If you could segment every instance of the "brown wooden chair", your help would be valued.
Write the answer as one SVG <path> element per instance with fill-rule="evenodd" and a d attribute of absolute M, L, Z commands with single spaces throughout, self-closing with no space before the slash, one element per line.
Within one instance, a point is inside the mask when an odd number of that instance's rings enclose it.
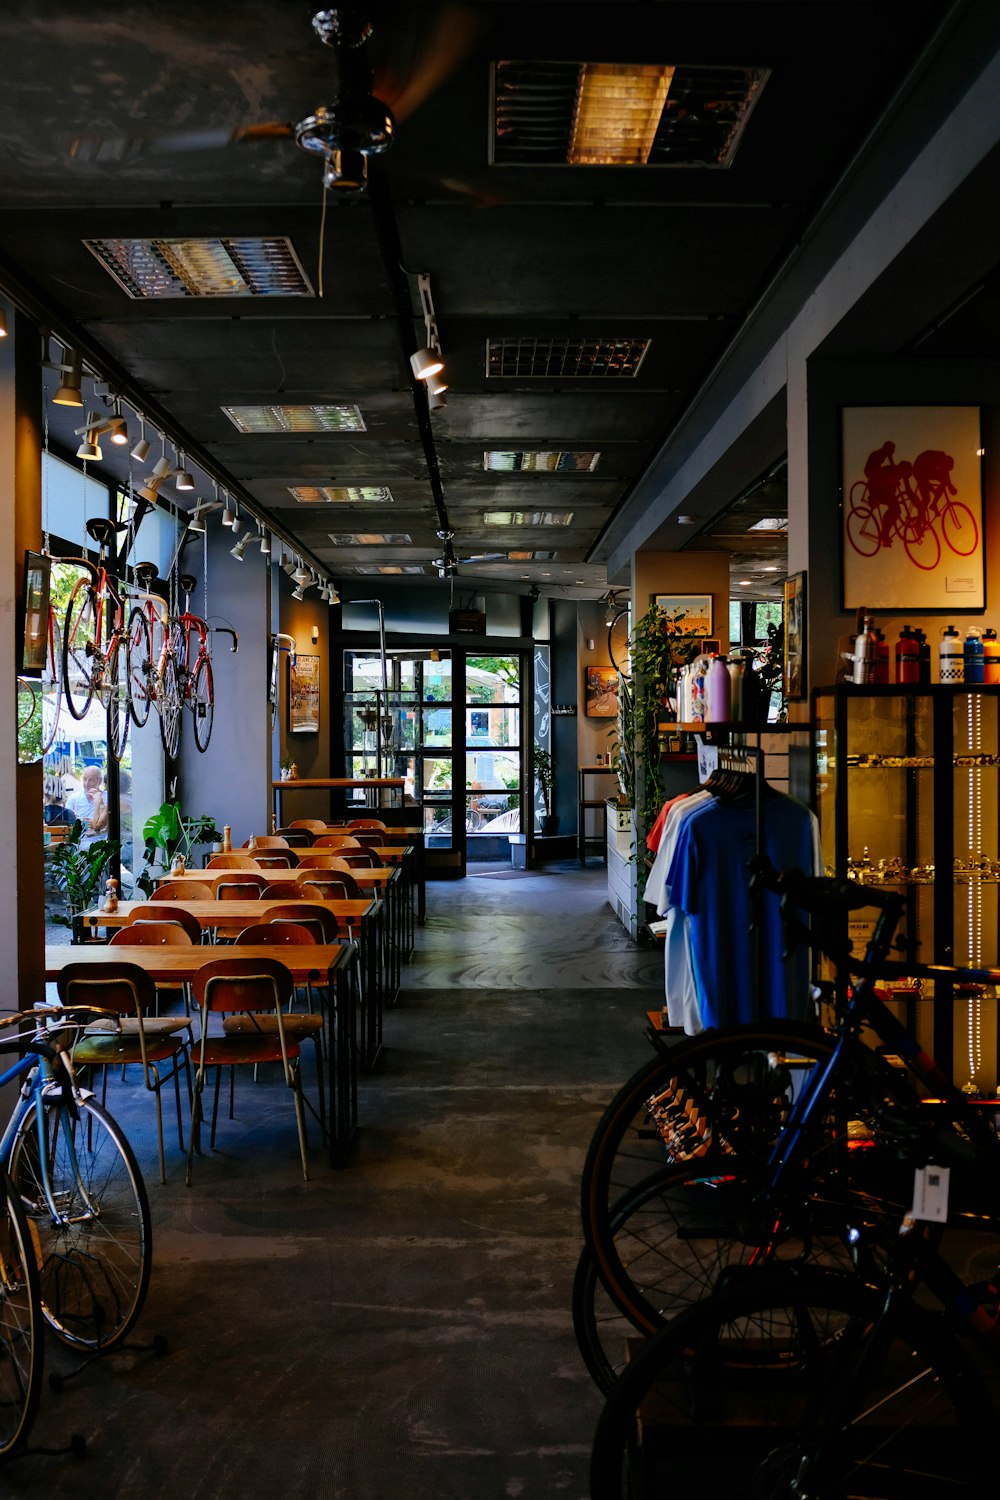
<path fill-rule="evenodd" d="M 283 835 L 254 835 L 254 848 L 267 849 L 280 849 L 289 847 Z M 243 842 L 242 849 L 247 850 L 251 849 L 251 842 L 249 838 Z"/>
<path fill-rule="evenodd" d="M 89 1005 L 116 1012 L 122 1018 L 122 1030 L 92 1029 L 81 1035 L 73 1051 L 74 1064 L 102 1068 L 102 1104 L 106 1098 L 108 1070 L 141 1065 L 145 1087 L 155 1097 L 161 1184 L 166 1181 L 161 1095 L 162 1085 L 173 1080 L 180 1147 L 184 1148 L 180 1090 L 180 1071 L 185 1071 L 190 1098 L 191 1080 L 187 1046 L 182 1036 L 154 1032 L 148 1022 L 156 1007 L 156 987 L 151 977 L 138 965 L 124 962 L 96 965 L 83 962 L 67 964 L 58 975 L 57 990 L 63 1005 Z M 159 1064 L 170 1063 L 169 1071 L 161 1074 Z"/>
<path fill-rule="evenodd" d="M 292 829 L 302 829 L 313 832 L 315 834 L 321 834 L 327 832 L 327 824 L 321 820 L 307 818 L 292 820 L 289 826 Z"/>
<path fill-rule="evenodd" d="M 213 899 L 213 887 L 209 884 L 194 880 L 165 880 L 158 884 L 149 899 L 152 904 L 162 901 L 178 902 Z"/>
<path fill-rule="evenodd" d="M 304 1108 L 299 1064 L 300 1050 L 297 1039 L 285 1031 L 285 1013 L 293 991 L 291 972 L 276 958 L 244 957 L 235 946 L 231 954 L 211 961 L 200 967 L 193 980 L 193 993 L 201 1015 L 201 1034 L 193 1052 L 196 1068 L 192 1122 L 187 1163 L 187 1184 L 192 1183 L 194 1155 L 200 1153 L 200 1129 L 204 1117 L 203 1096 L 209 1070 L 216 1068 L 210 1147 L 215 1145 L 221 1076 L 223 1068 L 230 1068 L 230 1119 L 234 1118 L 234 1076 L 236 1067 L 257 1067 L 271 1062 L 282 1066 L 284 1080 L 293 1095 L 303 1177 L 308 1180 Z M 246 1022 L 244 1026 L 212 1028 L 211 1018 L 218 1015 Z"/>
<path fill-rule="evenodd" d="M 300 900 L 269 908 L 265 918 L 266 926 L 278 923 L 286 925 L 290 923 L 306 927 L 312 931 L 316 942 L 322 944 L 330 944 L 337 941 L 339 928 L 337 916 L 323 906 L 313 904 L 306 900 Z"/>
<path fill-rule="evenodd" d="M 125 927 L 120 931 L 127 931 L 134 926 L 151 922 L 158 924 L 171 923 L 180 927 L 186 932 L 192 943 L 199 944 L 202 940 L 202 927 L 197 917 L 181 906 L 174 910 L 164 911 L 161 904 L 149 902 L 135 906 L 128 915 Z"/>
<path fill-rule="evenodd" d="M 312 848 L 317 851 L 329 849 L 360 847 L 360 841 L 352 834 L 329 834 L 317 835 Z"/>
<path fill-rule="evenodd" d="M 385 836 L 384 832 L 377 830 L 368 831 L 362 830 L 357 830 L 353 836 L 358 847 L 381 847 Z"/>
<path fill-rule="evenodd" d="M 221 853 L 211 856 L 205 867 L 208 870 L 233 869 L 253 869 L 256 863 L 252 855 L 242 852 L 233 851 L 228 853 Z"/>
<path fill-rule="evenodd" d="M 192 925 L 197 936 L 193 937 L 190 928 L 176 919 L 182 914 L 171 912 L 170 916 L 160 920 L 133 920 L 134 914 L 130 914 L 127 924 L 113 933 L 108 946 L 177 946 L 190 947 L 201 942 L 202 932 L 200 922 L 189 913 L 182 913 L 187 923 Z M 157 1002 L 154 1014 L 146 1019 L 145 1028 L 148 1034 L 165 1035 L 187 1032 L 187 1044 L 193 1042 L 190 1014 L 190 991 L 188 982 L 156 981 L 155 986 Z M 171 994 L 179 990 L 183 996 L 184 1012 L 182 1016 L 160 1016 L 159 1011 L 159 1000 L 165 993 Z M 125 1030 L 135 1029 L 127 1021 L 122 1023 Z M 155 912 L 157 907 L 146 908 Z"/>
<path fill-rule="evenodd" d="M 287 849 L 265 849 L 256 854 L 256 863 L 259 869 L 287 869 L 296 868 L 299 863 L 299 851 Z"/>
<path fill-rule="evenodd" d="M 319 1013 L 312 1009 L 313 987 L 308 981 L 305 988 L 309 1008 L 304 1012 L 287 1009 L 284 1016 L 285 1034 L 294 1037 L 297 1042 L 307 1039 L 312 1041 L 316 1050 L 318 1097 L 318 1111 L 311 1110 L 318 1122 L 325 1140 L 326 1128 L 323 1064 L 326 1018 L 326 995 L 324 990 Z M 324 941 L 315 924 L 299 924 L 289 921 L 278 922 L 266 921 L 244 928 L 236 937 L 236 946 L 296 946 Z M 233 1033 L 249 1030 L 259 1026 L 270 1027 L 275 1023 L 267 1019 L 239 1016 L 224 1021 L 224 1030 Z"/>
<path fill-rule="evenodd" d="M 347 868 L 344 862 L 344 857 L 335 850 L 325 851 L 309 851 L 302 854 L 299 861 L 299 868 L 309 870 L 324 870 Z"/>
<path fill-rule="evenodd" d="M 352 851 L 345 855 L 344 859 L 349 869 L 360 868 L 381 868 L 383 864 L 382 857 L 373 851 L 361 849 L 356 851 Z"/>
<path fill-rule="evenodd" d="M 269 883 L 262 892 L 262 898 L 268 900 L 281 900 L 286 901 L 322 899 L 312 881 L 284 880 L 276 880 Z"/>
<path fill-rule="evenodd" d="M 323 871 L 317 870 L 308 883 L 303 883 L 301 889 L 303 896 L 306 890 L 318 892 L 323 900 L 357 900 L 364 899 L 364 892 L 349 870 Z"/>
<path fill-rule="evenodd" d="M 382 821 L 378 819 L 370 817 L 362 817 L 350 820 L 349 827 L 353 829 L 373 829 L 386 831 L 387 825 Z"/>
<path fill-rule="evenodd" d="M 232 877 L 218 880 L 215 884 L 214 896 L 216 900 L 225 900 L 229 899 L 244 900 L 258 899 L 269 882 L 269 878 L 260 871 L 232 871 Z"/>
<path fill-rule="evenodd" d="M 311 830 L 295 827 L 277 828 L 276 833 L 285 839 L 288 847 L 297 849 L 311 846 L 315 835 Z"/>

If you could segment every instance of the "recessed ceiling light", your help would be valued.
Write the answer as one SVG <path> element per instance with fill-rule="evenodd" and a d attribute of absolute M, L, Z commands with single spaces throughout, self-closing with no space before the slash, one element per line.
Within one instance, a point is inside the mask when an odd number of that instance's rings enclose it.
<path fill-rule="evenodd" d="M 299 405 L 223 406 L 222 410 L 240 432 L 248 434 L 290 432 L 327 431 L 366 431 L 359 407 L 351 404 L 335 405 Z"/>
<path fill-rule="evenodd" d="M 748 587 L 752 585 L 752 580 L 746 579 L 737 580 L 738 586 L 744 587 Z"/>
<path fill-rule="evenodd" d="M 171 239 L 86 239 L 82 241 L 132 299 L 195 297 L 312 296 L 314 292 L 287 237 L 269 237 L 265 238 Z"/>
<path fill-rule="evenodd" d="M 779 571 L 778 567 L 775 565 L 765 565 L 762 570 L 762 571 L 771 573 Z"/>
<path fill-rule="evenodd" d="M 677 523 L 680 525 L 688 526 L 697 524 L 698 517 L 691 515 L 677 515 Z"/>
<path fill-rule="evenodd" d="M 601 455 L 596 451 L 558 452 L 542 451 L 526 452 L 485 451 L 483 457 L 483 468 L 488 471 L 525 472 L 535 471 L 550 472 L 582 472 L 595 470 Z"/>
<path fill-rule="evenodd" d="M 328 537 L 333 544 L 341 547 L 375 545 L 412 545 L 412 538 L 410 534 L 402 533 L 345 533 L 341 534 L 327 533 Z"/>
<path fill-rule="evenodd" d="M 393 497 L 389 488 L 384 486 L 353 486 L 347 487 L 325 486 L 289 486 L 289 492 L 298 503 L 308 504 L 317 503 L 393 503 Z"/>
<path fill-rule="evenodd" d="M 547 526 L 562 525 L 567 526 L 572 522 L 574 513 L 570 511 L 536 511 L 532 512 L 500 511 L 484 512 L 483 523 L 487 526 Z"/>
<path fill-rule="evenodd" d="M 579 339 L 518 337 L 486 340 L 486 374 L 488 378 L 525 379 L 632 379 L 636 377 L 651 341 L 647 339 Z"/>

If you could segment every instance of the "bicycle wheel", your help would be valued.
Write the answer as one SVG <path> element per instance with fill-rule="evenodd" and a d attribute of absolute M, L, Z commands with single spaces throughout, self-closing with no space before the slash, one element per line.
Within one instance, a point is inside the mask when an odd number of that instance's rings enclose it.
<path fill-rule="evenodd" d="M 83 577 L 78 580 L 73 589 L 65 612 L 62 645 L 63 689 L 67 707 L 71 715 L 78 720 L 85 716 L 93 697 L 94 689 L 94 663 L 97 650 L 96 629 L 96 595 L 89 578 Z"/>
<path fill-rule="evenodd" d="M 976 549 L 979 539 L 978 527 L 975 518 L 967 506 L 960 502 L 950 501 L 944 508 L 941 516 L 944 538 L 946 543 L 955 554 L 962 556 L 971 555 Z"/>
<path fill-rule="evenodd" d="M 159 713 L 161 739 L 165 753 L 172 759 L 176 757 L 180 739 L 182 704 L 176 661 L 172 653 L 168 653 L 164 661 L 163 669 L 157 684 L 157 706 Z"/>
<path fill-rule="evenodd" d="M 880 527 L 878 518 L 870 507 L 859 505 L 851 508 L 848 514 L 846 527 L 848 539 L 856 552 L 865 557 L 872 557 L 878 552 L 881 545 Z"/>
<path fill-rule="evenodd" d="M 912 514 L 900 516 L 900 527 L 905 551 L 911 562 L 921 570 L 932 571 L 939 565 L 941 554 L 941 544 L 936 532 L 932 526 L 923 523 Z"/>
<path fill-rule="evenodd" d="M 843 1500 L 844 1495 L 923 1500 L 967 1493 L 988 1460 L 995 1413 L 985 1383 L 961 1344 L 937 1315 L 905 1302 L 881 1316 L 884 1293 L 849 1277 L 804 1268 L 748 1272 L 650 1339 L 616 1384 L 598 1422 L 591 1458 L 591 1500 L 619 1500 L 627 1494 L 655 1497 L 703 1491 L 707 1464 L 711 1464 L 712 1492 L 743 1500 L 775 1500 L 808 1495 L 813 1500 Z"/>
<path fill-rule="evenodd" d="M 632 1322 L 614 1304 L 600 1278 L 591 1252 L 585 1246 L 579 1257 L 572 1290 L 572 1315 L 575 1336 L 584 1364 L 598 1388 L 607 1396 L 627 1365 L 631 1342 L 638 1341 L 640 1336 Z"/>
<path fill-rule="evenodd" d="M 149 1206 L 143 1179 L 131 1148 L 116 1122 L 93 1098 L 76 1096 L 72 1107 L 51 1096 L 44 1099 L 41 1141 L 38 1123 L 38 1096 L 31 1101 L 16 1133 L 10 1156 L 9 1170 L 30 1222 L 38 1256 L 43 1314 L 57 1336 L 70 1346 L 107 1349 L 124 1339 L 142 1310 L 148 1287 L 152 1255 L 152 1232 Z M 52 1200 L 46 1194 L 43 1150 Z"/>
<path fill-rule="evenodd" d="M 116 634 L 112 638 L 104 672 L 104 680 L 107 691 L 107 736 L 109 752 L 115 761 L 120 761 L 126 745 L 130 721 L 130 692 L 127 643 L 124 636 Z"/>
<path fill-rule="evenodd" d="M 126 646 L 128 669 L 129 697 L 129 711 L 137 728 L 142 728 L 147 723 L 153 698 L 153 670 L 149 627 L 144 614 L 140 608 L 133 608 L 129 615 Z"/>
<path fill-rule="evenodd" d="M 631 663 L 629 651 L 630 635 L 629 624 L 630 614 L 629 607 L 617 610 L 608 629 L 608 645 L 610 661 L 621 676 L 627 679 L 631 677 Z"/>
<path fill-rule="evenodd" d="M 0 1166 L 0 1459 L 12 1455 L 23 1445 L 31 1428 L 38 1405 L 44 1356 L 44 1342 L 38 1272 L 34 1250 L 25 1214 L 5 1170 Z"/>
<path fill-rule="evenodd" d="M 205 656 L 199 660 L 194 675 L 190 703 L 193 714 L 195 743 L 199 751 L 205 752 L 211 739 L 214 717 L 214 685 L 211 661 Z"/>

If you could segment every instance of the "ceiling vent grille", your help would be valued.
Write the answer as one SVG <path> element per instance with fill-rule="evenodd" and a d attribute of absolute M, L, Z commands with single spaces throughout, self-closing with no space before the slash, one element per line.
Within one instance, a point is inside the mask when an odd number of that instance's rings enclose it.
<path fill-rule="evenodd" d="M 502 472 L 545 472 L 549 473 L 588 472 L 595 470 L 602 455 L 596 451 L 534 451 L 516 452 L 496 450 L 484 451 L 483 470 Z"/>
<path fill-rule="evenodd" d="M 192 297 L 314 296 L 313 291 L 289 240 L 284 237 L 259 238 L 185 239 L 85 239 L 84 244 L 132 299 L 166 299 Z"/>
<path fill-rule="evenodd" d="M 220 408 L 242 434 L 293 432 L 316 432 L 365 431 L 365 425 L 359 409 L 356 405 L 276 405 L 248 406 L 224 406 Z"/>
<path fill-rule="evenodd" d="M 723 168 L 731 164 L 750 115 L 770 74 L 768 69 L 754 67 L 681 65 L 656 67 L 524 60 L 496 62 L 493 73 L 493 135 L 490 161 L 499 166 L 542 166 L 595 165 Z"/>
<path fill-rule="evenodd" d="M 385 545 L 412 545 L 412 535 L 405 533 L 328 533 L 329 540 L 336 546 L 343 547 Z"/>
<path fill-rule="evenodd" d="M 486 373 L 488 378 L 522 379 L 635 379 L 650 344 L 650 339 L 578 339 L 502 338 L 486 340 Z"/>
<path fill-rule="evenodd" d="M 393 503 L 393 497 L 390 488 L 383 486 L 289 486 L 289 492 L 298 504 L 323 504 L 327 503 L 348 504 Z"/>

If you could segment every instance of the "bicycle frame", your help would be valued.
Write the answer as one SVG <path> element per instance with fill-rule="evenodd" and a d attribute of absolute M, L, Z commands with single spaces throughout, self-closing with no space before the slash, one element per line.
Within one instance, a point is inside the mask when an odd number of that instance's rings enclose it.
<path fill-rule="evenodd" d="M 41 1101 L 46 1095 L 59 1094 L 68 1087 L 73 1099 L 92 1096 L 91 1091 L 82 1090 L 75 1082 L 70 1059 L 65 1051 L 51 1051 L 28 1050 L 15 1063 L 0 1074 L 0 1086 L 23 1079 L 18 1101 L 0 1138 L 0 1160 L 8 1163 L 16 1135 L 25 1116 L 35 1100 Z M 61 1225 L 69 1222 L 60 1212 L 56 1203 L 49 1172 L 52 1145 L 47 1139 L 45 1110 L 39 1106 L 36 1110 L 36 1127 L 38 1154 L 46 1202 L 54 1224 Z M 66 1132 L 67 1148 L 78 1188 L 90 1214 L 96 1211 L 86 1191 L 84 1177 L 79 1168 L 72 1132 Z M 64 1080 L 56 1076 L 56 1057 L 65 1074 Z M 0 1040 L 0 1049 L 6 1045 Z"/>

